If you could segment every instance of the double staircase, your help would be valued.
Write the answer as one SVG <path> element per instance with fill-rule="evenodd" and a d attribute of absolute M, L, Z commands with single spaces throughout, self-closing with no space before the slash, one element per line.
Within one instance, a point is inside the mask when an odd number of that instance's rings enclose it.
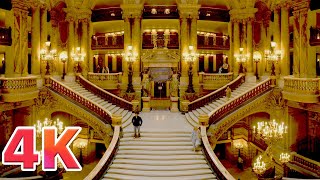
<path fill-rule="evenodd" d="M 209 114 L 219 108 L 225 104 L 229 101 L 231 101 L 236 98 L 240 97 L 244 93 L 250 88 L 254 87 L 258 84 L 254 83 L 252 83 L 246 82 L 242 84 L 237 88 L 231 92 L 231 96 L 229 99 L 225 96 L 224 96 L 209 103 L 201 107 L 191 111 L 185 114 L 185 116 L 188 122 L 193 126 L 199 126 L 198 117 L 199 119 L 200 114 L 208 114 L 209 117 L 211 115 Z"/>
<path fill-rule="evenodd" d="M 133 114 L 132 111 L 126 110 L 124 108 L 120 108 L 120 107 L 105 100 L 93 93 L 76 82 L 63 82 L 64 85 L 76 92 L 89 99 L 93 102 L 101 106 L 103 110 L 104 110 L 110 113 L 107 114 L 121 114 L 122 118 L 122 127 L 124 128 L 130 125 L 132 117 L 134 116 L 134 112 Z"/>
<path fill-rule="evenodd" d="M 190 130 L 183 131 L 179 130 L 164 131 L 154 130 L 141 130 L 141 138 L 133 139 L 133 131 L 125 131 L 123 136 L 120 140 L 119 148 L 112 163 L 112 164 L 107 172 L 104 176 L 104 179 L 123 179 L 127 180 L 160 179 L 174 180 L 175 179 L 195 180 L 199 179 L 216 179 L 216 178 L 206 161 L 201 151 L 194 152 L 191 140 L 191 134 Z"/>

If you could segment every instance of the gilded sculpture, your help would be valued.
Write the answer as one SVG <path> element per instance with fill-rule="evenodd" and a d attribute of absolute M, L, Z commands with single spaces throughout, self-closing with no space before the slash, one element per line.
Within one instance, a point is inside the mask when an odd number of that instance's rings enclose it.
<path fill-rule="evenodd" d="M 143 95 L 141 96 L 145 97 L 148 97 L 150 95 L 151 89 L 151 85 L 149 75 L 148 73 L 144 73 L 143 75 L 142 86 L 142 91 Z"/>
<path fill-rule="evenodd" d="M 178 74 L 173 74 L 172 77 L 172 81 L 170 83 L 170 93 L 171 97 L 178 97 L 179 82 L 178 78 Z"/>

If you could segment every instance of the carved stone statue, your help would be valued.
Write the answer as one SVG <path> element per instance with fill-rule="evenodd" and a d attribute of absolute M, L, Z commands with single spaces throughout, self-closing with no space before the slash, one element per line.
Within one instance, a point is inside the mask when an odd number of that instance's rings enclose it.
<path fill-rule="evenodd" d="M 170 83 L 170 93 L 171 97 L 178 97 L 178 91 L 179 87 L 178 74 L 173 74 L 172 77 L 172 81 Z"/>
<path fill-rule="evenodd" d="M 150 83 L 149 74 L 145 73 L 144 75 L 143 73 L 142 85 L 143 95 L 141 96 L 145 97 L 148 97 L 150 93 L 150 89 L 151 85 Z"/>

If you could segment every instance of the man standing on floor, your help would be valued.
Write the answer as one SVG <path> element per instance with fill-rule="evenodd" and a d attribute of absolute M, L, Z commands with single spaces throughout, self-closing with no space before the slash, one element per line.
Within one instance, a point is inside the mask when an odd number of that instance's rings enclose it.
<path fill-rule="evenodd" d="M 140 128 L 142 124 L 143 121 L 142 120 L 140 116 L 138 116 L 138 112 L 136 112 L 134 117 L 132 119 L 132 123 L 134 127 L 134 137 L 136 138 L 140 137 Z"/>

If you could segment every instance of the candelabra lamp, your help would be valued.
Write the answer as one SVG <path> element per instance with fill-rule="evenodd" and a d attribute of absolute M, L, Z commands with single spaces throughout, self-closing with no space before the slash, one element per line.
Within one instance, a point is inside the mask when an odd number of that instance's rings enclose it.
<path fill-rule="evenodd" d="M 60 60 L 63 64 L 63 70 L 62 79 L 63 81 L 66 74 L 65 65 L 65 64 L 68 58 L 67 52 L 65 51 L 64 51 L 60 53 Z"/>
<path fill-rule="evenodd" d="M 235 143 L 235 145 L 234 145 L 237 150 L 238 148 L 238 157 L 242 156 L 241 155 L 241 149 L 244 147 L 242 143 L 238 142 L 239 143 Z"/>
<path fill-rule="evenodd" d="M 45 75 L 50 75 L 50 68 L 49 61 L 52 61 L 56 59 L 57 55 L 57 51 L 55 49 L 51 49 L 51 43 L 52 42 L 49 41 L 45 42 L 46 49 L 42 49 L 40 52 L 41 61 L 42 60 L 46 61 L 46 71 Z"/>
<path fill-rule="evenodd" d="M 236 54 L 235 57 L 236 60 L 239 64 L 239 74 L 245 73 L 244 72 L 243 63 L 245 63 L 247 61 L 248 57 L 247 55 L 243 53 L 244 48 L 243 50 L 243 48 L 239 48 L 239 54 Z"/>
<path fill-rule="evenodd" d="M 44 127 L 48 127 L 53 126 L 51 127 L 56 127 L 56 128 L 58 131 L 58 135 L 62 133 L 64 129 L 64 127 L 63 122 L 59 120 L 59 117 L 58 119 L 54 121 L 50 119 L 46 118 L 45 119 L 42 123 L 40 120 L 36 120 L 38 121 L 34 124 L 34 126 L 36 129 L 36 133 L 37 137 L 41 137 L 42 135 L 42 128 Z"/>
<path fill-rule="evenodd" d="M 71 56 L 74 61 L 77 62 L 76 71 L 75 69 L 76 73 L 80 73 L 82 72 L 81 63 L 82 62 L 84 61 L 85 54 L 81 53 L 81 48 L 79 47 L 77 47 L 75 53 L 72 53 Z"/>
<path fill-rule="evenodd" d="M 259 79 L 258 70 L 258 63 L 260 62 L 261 58 L 261 54 L 257 51 L 253 53 L 253 61 L 255 62 L 256 66 L 256 70 L 255 75 L 257 79 Z"/>
<path fill-rule="evenodd" d="M 135 60 L 135 57 L 133 53 L 133 48 L 132 46 L 128 46 L 128 51 L 126 55 L 126 59 L 128 64 L 128 86 L 126 91 L 127 93 L 131 93 L 135 92 L 133 88 L 132 77 L 133 79 L 133 67 L 132 67 Z"/>
<path fill-rule="evenodd" d="M 83 149 L 85 148 L 87 144 L 85 142 L 81 142 L 76 146 L 78 147 L 80 151 L 79 160 L 80 165 L 83 167 L 83 157 L 82 152 L 83 154 Z"/>
<path fill-rule="evenodd" d="M 275 42 L 271 42 L 271 49 L 269 50 L 270 49 L 265 50 L 265 56 L 264 54 L 266 61 L 271 62 L 272 62 L 271 71 L 271 76 L 275 76 L 276 75 L 275 72 L 275 67 L 274 63 L 276 62 L 276 63 L 280 60 L 281 56 L 281 50 L 275 50 L 277 44 Z"/>
<path fill-rule="evenodd" d="M 193 46 L 189 46 L 189 52 L 186 56 L 185 54 L 185 59 L 189 66 L 188 75 L 189 80 L 188 87 L 186 91 L 186 93 L 193 93 L 195 92 L 193 86 L 193 64 L 197 56 L 194 51 L 194 50 Z"/>

